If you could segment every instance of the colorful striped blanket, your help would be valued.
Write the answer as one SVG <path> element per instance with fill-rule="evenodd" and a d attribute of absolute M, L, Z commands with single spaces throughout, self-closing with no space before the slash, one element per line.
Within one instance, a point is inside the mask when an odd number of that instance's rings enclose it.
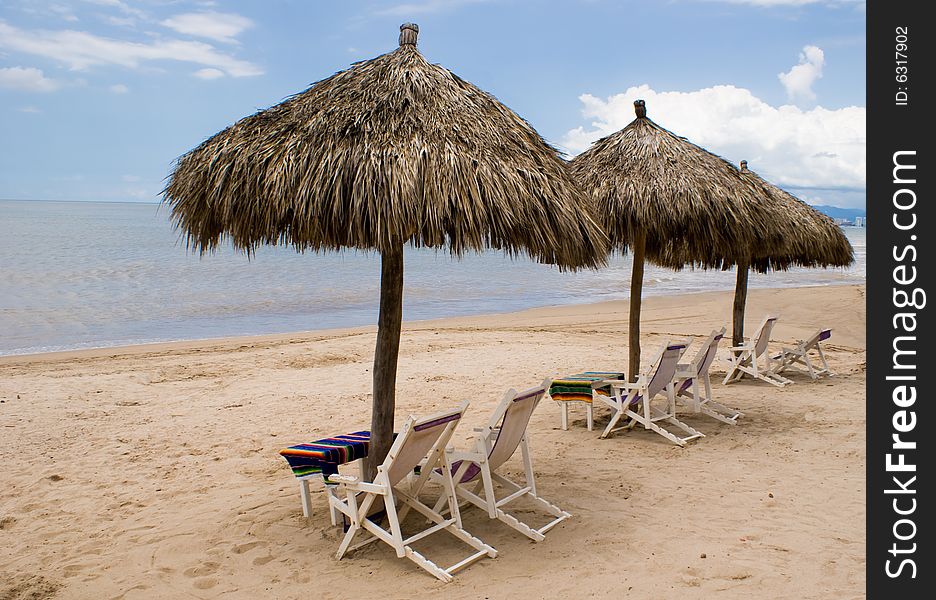
<path fill-rule="evenodd" d="M 559 402 L 579 402 L 592 403 L 593 382 L 609 379 L 622 379 L 626 377 L 626 373 L 614 372 L 595 372 L 589 371 L 564 377 L 553 381 L 549 389 L 549 394 L 552 399 Z M 610 397 L 610 385 L 593 389 L 598 393 Z"/>
<path fill-rule="evenodd" d="M 305 444 L 301 444 L 289 447 L 280 451 L 281 455 L 287 460 L 295 476 L 300 478 L 320 474 L 327 481 L 329 475 L 338 474 L 338 466 L 367 456 L 369 444 L 370 431 L 361 431 L 355 433 L 340 435 Z"/>

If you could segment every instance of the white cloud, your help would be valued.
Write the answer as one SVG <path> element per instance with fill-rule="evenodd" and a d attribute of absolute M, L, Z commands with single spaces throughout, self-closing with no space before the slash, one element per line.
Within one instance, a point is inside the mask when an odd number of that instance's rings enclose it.
<path fill-rule="evenodd" d="M 49 11 L 57 15 L 64 20 L 70 22 L 77 22 L 79 19 L 72 11 L 70 7 L 57 4 L 53 4 L 49 6 Z"/>
<path fill-rule="evenodd" d="M 135 27 L 138 20 L 132 17 L 108 15 L 103 17 L 104 22 L 117 27 Z"/>
<path fill-rule="evenodd" d="M 43 112 L 37 107 L 29 105 L 31 106 L 24 106 L 18 109 L 16 109 L 20 112 L 30 114 L 39 114 Z"/>
<path fill-rule="evenodd" d="M 85 2 L 92 4 L 114 8 L 127 15 L 142 19 L 145 19 L 147 16 L 145 12 L 129 5 L 125 2 L 121 0 L 85 0 Z"/>
<path fill-rule="evenodd" d="M 212 68 L 207 68 L 196 71 L 193 75 L 196 77 L 206 80 L 211 80 L 223 77 L 224 76 L 224 72 L 220 70 Z"/>
<path fill-rule="evenodd" d="M 814 82 L 823 76 L 824 52 L 816 46 L 806 45 L 800 55 L 800 62 L 785 73 L 778 74 L 779 79 L 783 85 L 791 101 L 815 100 L 816 96 L 812 88 Z"/>
<path fill-rule="evenodd" d="M 146 43 L 136 42 L 103 37 L 80 31 L 68 30 L 55 31 L 39 30 L 28 31 L 19 29 L 0 21 L 0 47 L 56 60 L 67 65 L 74 70 L 83 70 L 95 65 L 114 65 L 129 68 L 135 68 L 148 61 L 177 61 L 194 63 L 221 70 L 234 77 L 262 75 L 263 70 L 258 66 L 223 53 L 207 43 L 172 39 L 158 39 Z"/>
<path fill-rule="evenodd" d="M 225 43 L 237 43 L 236 36 L 253 26 L 253 22 L 244 16 L 230 13 L 204 12 L 200 13 L 188 13 L 176 15 L 161 22 L 161 24 L 180 33 L 206 38 Z"/>
<path fill-rule="evenodd" d="M 122 84 L 114 84 L 109 87 L 109 89 L 112 93 L 119 94 L 127 94 L 130 90 L 126 85 Z"/>
<path fill-rule="evenodd" d="M 51 92 L 59 89 L 60 85 L 57 81 L 47 78 L 40 69 L 19 67 L 12 67 L 8 68 L 0 68 L 0 87 L 22 91 L 37 92 Z"/>
<path fill-rule="evenodd" d="M 717 86 L 689 92 L 656 92 L 645 84 L 605 99 L 586 94 L 579 97 L 583 104 L 583 116 L 592 120 L 589 128 L 579 127 L 568 132 L 561 143 L 571 153 L 576 154 L 587 149 L 591 142 L 621 129 L 634 119 L 633 100 L 646 99 L 648 116 L 660 125 L 737 164 L 742 159 L 748 160 L 751 168 L 777 185 L 800 188 L 862 189 L 865 185 L 866 108 L 854 106 L 833 110 L 817 107 L 806 111 L 791 105 L 774 107 L 754 96 L 749 90 L 732 86 Z"/>

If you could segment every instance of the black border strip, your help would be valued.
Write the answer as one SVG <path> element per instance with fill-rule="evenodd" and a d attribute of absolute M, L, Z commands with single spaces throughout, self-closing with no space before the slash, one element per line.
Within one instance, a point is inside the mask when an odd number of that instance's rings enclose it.
<path fill-rule="evenodd" d="M 936 347 L 927 301 L 936 301 L 936 296 L 927 299 L 936 269 L 936 224 L 932 216 L 932 179 L 936 174 L 933 158 L 934 104 L 927 77 L 936 65 L 930 58 L 936 23 L 927 20 L 922 9 L 931 3 L 875 0 L 867 3 L 867 188 L 868 237 L 867 276 L 867 586 L 869 598 L 932 598 L 936 591 L 936 567 L 931 560 L 933 497 L 921 491 L 925 486 L 933 490 L 932 465 L 933 450 L 925 435 L 936 430 L 932 403 Z"/>

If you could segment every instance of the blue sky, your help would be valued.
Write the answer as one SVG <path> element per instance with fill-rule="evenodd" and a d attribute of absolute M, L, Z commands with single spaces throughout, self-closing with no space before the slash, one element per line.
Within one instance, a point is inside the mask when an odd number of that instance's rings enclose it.
<path fill-rule="evenodd" d="M 526 118 L 546 139 L 572 156 L 591 142 L 626 125 L 633 118 L 632 99 L 645 97 L 651 119 L 734 162 L 747 158 L 753 169 L 812 203 L 863 208 L 865 201 L 865 3 L 855 0 L 675 0 L 663 1 L 413 0 L 409 2 L 337 2 L 289 0 L 261 2 L 180 0 L 3 0 L 0 13 L 0 198 L 67 200 L 156 201 L 174 159 L 239 118 L 272 105 L 352 63 L 395 49 L 399 23 L 410 21 L 420 24 L 419 48 L 424 55 L 488 91 Z"/>

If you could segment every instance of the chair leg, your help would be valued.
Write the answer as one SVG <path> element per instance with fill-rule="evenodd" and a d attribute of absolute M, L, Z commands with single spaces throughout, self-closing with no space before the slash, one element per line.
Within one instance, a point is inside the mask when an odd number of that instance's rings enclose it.
<path fill-rule="evenodd" d="M 528 431 L 526 431 L 521 439 L 520 444 L 521 456 L 524 467 L 524 474 L 527 486 L 530 488 L 530 493 L 534 496 L 536 496 L 536 491 L 535 474 L 533 469 L 529 440 L 530 435 Z"/>
<path fill-rule="evenodd" d="M 704 379 L 706 395 L 701 407 L 702 411 L 706 414 L 720 421 L 733 425 L 737 425 L 737 419 L 744 415 L 741 411 L 726 406 L 718 402 L 713 400 L 713 395 L 710 378 L 707 372 Z"/>
<path fill-rule="evenodd" d="M 493 519 L 497 517 L 496 499 L 494 491 L 489 464 L 486 460 L 481 464 L 482 478 L 484 488 L 485 498 L 487 505 L 488 517 Z"/>
<path fill-rule="evenodd" d="M 744 373 L 742 370 L 743 365 L 742 364 L 745 353 L 736 357 L 730 357 L 729 360 L 730 366 L 726 375 L 723 381 L 723 386 L 738 381 L 743 377 Z"/>
<path fill-rule="evenodd" d="M 600 436 L 601 439 L 607 438 L 612 431 L 615 427 L 615 426 L 624 414 L 624 412 L 620 406 L 616 406 L 613 411 L 615 411 L 610 420 L 608 424 Z"/>
<path fill-rule="evenodd" d="M 356 534 L 360 530 L 358 505 L 355 493 L 348 491 L 347 496 L 347 505 L 350 510 L 349 518 L 350 524 L 349 528 L 340 544 L 335 557 L 340 560 L 347 551 Z"/>
<path fill-rule="evenodd" d="M 536 530 L 533 529 L 515 517 L 505 512 L 505 511 L 497 507 L 495 517 L 496 519 L 528 537 L 534 541 L 538 542 L 545 539 L 545 535 Z"/>
<path fill-rule="evenodd" d="M 652 419 L 644 424 L 645 428 L 654 431 L 668 440 L 680 446 L 685 446 L 687 442 L 700 437 L 705 437 L 705 435 L 675 417 L 654 409 L 654 413 Z M 676 435 L 664 428 L 658 425 L 657 421 L 663 421 L 680 429 L 689 435 L 683 438 Z"/>
<path fill-rule="evenodd" d="M 561 412 L 561 428 L 564 432 L 568 430 L 568 402 L 560 402 Z"/>
<path fill-rule="evenodd" d="M 393 539 L 396 553 L 399 558 L 406 557 L 406 551 L 404 546 L 401 527 L 396 508 L 393 496 L 384 496 L 384 509 L 386 513 L 390 529 L 390 533 Z"/>
<path fill-rule="evenodd" d="M 588 431 L 593 431 L 593 403 L 587 403 L 586 408 L 587 427 Z"/>
<path fill-rule="evenodd" d="M 413 550 L 409 545 L 404 546 L 406 556 L 424 568 L 444 581 L 449 581 L 453 573 L 484 557 L 496 558 L 497 550 L 486 544 L 457 525 L 453 519 L 445 520 L 442 516 L 428 508 L 416 498 L 401 493 L 400 497 L 401 501 L 431 521 L 439 525 L 455 537 L 475 549 L 477 552 L 448 568 L 443 570 L 432 562 Z M 448 579 L 440 576 L 436 570 L 441 570 L 447 575 Z"/>
<path fill-rule="evenodd" d="M 821 361 L 823 366 L 823 373 L 830 376 L 834 375 L 829 366 L 824 355 L 824 353 L 821 347 L 817 345 L 817 349 Z"/>
<path fill-rule="evenodd" d="M 809 354 L 805 354 L 803 358 L 805 363 L 808 374 L 812 380 L 816 380 L 819 376 L 810 359 L 808 355 Z"/>
<path fill-rule="evenodd" d="M 496 509 L 496 518 L 507 525 L 537 542 L 544 540 L 546 532 L 563 520 L 572 517 L 570 513 L 565 512 L 536 495 L 529 485 L 522 487 L 501 475 L 492 472 L 492 479 L 507 489 L 509 495 L 497 503 L 504 505 L 517 499 L 523 497 L 529 498 L 536 505 L 552 516 L 557 517 L 538 530 L 531 527 L 505 511 L 499 505 Z M 511 495 L 516 496 L 511 499 Z"/>
<path fill-rule="evenodd" d="M 409 546 L 404 546 L 404 556 L 408 558 L 420 567 L 427 571 L 442 581 L 447 583 L 453 580 L 453 577 L 443 569 L 419 553 L 414 550 Z"/>

